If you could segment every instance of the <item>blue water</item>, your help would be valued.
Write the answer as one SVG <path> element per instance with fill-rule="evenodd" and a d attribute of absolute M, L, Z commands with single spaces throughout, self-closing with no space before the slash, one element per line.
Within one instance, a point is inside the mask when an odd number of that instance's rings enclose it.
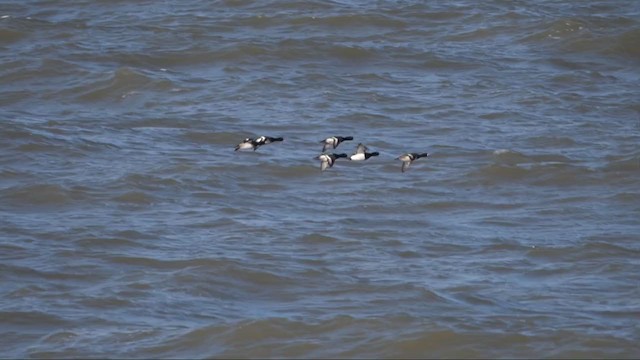
<path fill-rule="evenodd" d="M 529 2 L 324 2 L 264 1 L 99 2 L 6 1 L 0 8 L 0 314 L 0 357 L 62 357 L 169 358 L 173 357 L 378 358 L 539 358 L 638 358 L 640 278 L 640 182 L 639 3 L 635 1 Z M 317 158 L 327 136 L 354 136 L 334 151 L 351 155 L 359 142 L 381 155 L 359 163 L 341 159 L 323 173 Z M 254 151 L 233 151 L 244 138 L 264 135 L 285 138 Z M 406 152 L 429 152 L 402 174 L 398 156 Z"/>

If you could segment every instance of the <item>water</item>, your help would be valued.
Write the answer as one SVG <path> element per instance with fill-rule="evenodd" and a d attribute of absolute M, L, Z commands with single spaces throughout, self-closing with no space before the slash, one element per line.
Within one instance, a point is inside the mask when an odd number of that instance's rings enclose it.
<path fill-rule="evenodd" d="M 527 2 L 523 1 L 216 1 L 39 1 L 4 1 L 0 6 L 0 357 L 103 357 L 128 358 L 293 357 L 638 358 L 640 336 L 640 3 L 636 1 Z M 360 141 L 381 155 L 360 163 L 339 160 L 333 168 L 319 172 L 320 140 L 332 135 L 355 136 L 335 151 L 351 154 Z M 247 152 L 232 151 L 243 138 L 261 135 L 285 137 L 285 141 Z M 397 156 L 408 151 L 431 153 L 402 174 Z"/>

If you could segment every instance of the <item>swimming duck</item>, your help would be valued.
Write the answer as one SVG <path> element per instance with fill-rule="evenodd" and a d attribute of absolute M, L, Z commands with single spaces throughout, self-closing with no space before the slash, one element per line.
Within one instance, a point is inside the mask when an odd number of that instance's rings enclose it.
<path fill-rule="evenodd" d="M 353 137 L 349 136 L 345 137 L 337 136 L 333 136 L 319 142 L 324 144 L 323 147 L 322 152 L 326 152 L 327 148 L 331 147 L 334 149 L 342 142 L 344 141 L 353 140 Z"/>
<path fill-rule="evenodd" d="M 354 154 L 349 157 L 350 160 L 355 161 L 362 161 L 368 159 L 373 156 L 378 156 L 379 154 L 378 152 L 374 152 L 370 153 L 367 152 L 368 148 L 364 145 L 361 143 L 359 143 Z"/>
<path fill-rule="evenodd" d="M 240 150 L 244 150 L 253 149 L 254 151 L 260 146 L 274 142 L 283 141 L 283 137 L 277 137 L 279 138 L 265 136 L 261 136 L 254 139 L 250 138 L 246 138 L 239 144 L 235 147 L 235 151 Z"/>
<path fill-rule="evenodd" d="M 427 157 L 429 153 L 406 153 L 397 158 L 397 159 L 402 161 L 403 162 L 402 167 L 402 172 L 405 172 L 409 167 L 413 161 L 422 157 Z"/>
<path fill-rule="evenodd" d="M 315 158 L 320 160 L 321 162 L 321 171 L 325 171 L 327 167 L 332 167 L 336 160 L 336 159 L 341 158 L 348 158 L 347 154 L 342 153 L 340 154 L 330 153 L 332 154 L 322 154 Z"/>

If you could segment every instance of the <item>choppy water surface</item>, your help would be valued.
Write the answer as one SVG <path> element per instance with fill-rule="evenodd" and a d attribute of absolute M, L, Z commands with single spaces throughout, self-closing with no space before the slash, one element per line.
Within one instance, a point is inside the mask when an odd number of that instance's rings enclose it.
<path fill-rule="evenodd" d="M 632 0 L 563 2 L 496 1 L 3 1 L 0 11 L 0 357 L 484 357 L 640 357 L 640 2 Z M 335 150 L 351 154 L 359 141 L 381 155 L 360 163 L 341 160 L 322 174 L 319 169 L 320 140 L 330 135 L 355 136 Z M 285 142 L 266 145 L 254 152 L 232 151 L 245 136 L 283 136 Z M 396 157 L 407 151 L 431 153 L 402 174 Z"/>

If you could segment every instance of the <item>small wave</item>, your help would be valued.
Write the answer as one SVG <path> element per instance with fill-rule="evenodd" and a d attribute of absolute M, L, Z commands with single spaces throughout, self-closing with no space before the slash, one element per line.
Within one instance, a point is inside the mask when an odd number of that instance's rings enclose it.
<path fill-rule="evenodd" d="M 359 349 L 363 344 L 375 339 L 362 336 L 361 329 L 378 334 L 383 333 L 387 330 L 390 323 L 396 326 L 410 322 L 412 318 L 403 316 L 388 316 L 381 319 L 360 319 L 347 315 L 338 315 L 331 318 L 310 322 L 298 321 L 274 317 L 263 320 L 246 320 L 230 325 L 227 331 L 216 337 L 227 346 L 225 351 L 217 355 L 223 358 L 246 357 L 263 357 L 267 354 L 278 357 L 352 357 L 356 354 L 370 354 Z M 335 342 L 335 336 L 349 336 L 359 341 L 349 341 L 336 349 L 325 345 Z M 295 344 L 288 340 L 294 337 L 299 339 Z M 211 330 L 219 332 L 219 328 Z"/>
<path fill-rule="evenodd" d="M 136 204 L 143 205 L 147 205 L 151 204 L 155 202 L 155 198 L 147 193 L 136 191 L 132 191 L 119 195 L 112 199 L 118 202 Z"/>
<path fill-rule="evenodd" d="M 357 30 L 361 30 L 365 27 L 372 27 L 382 32 L 381 28 L 402 29 L 408 25 L 405 21 L 400 18 L 379 14 L 350 14 L 348 15 L 338 15 L 318 17 L 302 17 L 291 20 L 291 23 L 300 26 L 318 26 L 327 27 L 332 31 L 337 28 L 343 29 L 352 28 Z"/>
<path fill-rule="evenodd" d="M 112 256 L 105 259 L 111 262 L 118 264 L 123 264 L 137 266 L 148 267 L 163 270 L 173 270 L 182 269 L 190 267 L 203 267 L 215 269 L 223 269 L 236 263 L 232 260 L 224 259 L 200 258 L 173 260 L 164 260 L 148 257 L 126 256 Z"/>
<path fill-rule="evenodd" d="M 622 26 L 626 21 L 631 27 L 632 23 L 628 18 L 622 18 L 617 21 L 600 26 L 578 19 L 561 19 L 552 22 L 543 30 L 521 39 L 525 42 L 547 43 L 563 54 L 580 53 L 593 53 L 630 59 L 636 61 L 640 59 L 640 49 L 637 45 L 640 38 L 640 29 L 633 29 L 629 30 L 629 26 Z M 613 24 L 620 28 L 615 28 Z"/>
<path fill-rule="evenodd" d="M 107 101 L 119 101 L 131 95 L 150 90 L 167 90 L 173 87 L 168 80 L 156 79 L 135 71 L 131 68 L 123 67 L 110 74 L 107 79 L 95 81 L 67 91 L 74 93 L 80 93 L 76 98 L 82 101 L 92 102 Z"/>
<path fill-rule="evenodd" d="M 535 185 L 546 186 L 561 186 L 586 184 L 590 184 L 597 181 L 596 172 L 586 167 L 572 164 L 568 158 L 562 156 L 548 155 L 527 156 L 517 152 L 508 151 L 500 152 L 497 156 L 496 163 L 485 166 L 468 174 L 468 179 L 476 178 L 490 183 L 494 183 L 514 181 L 524 181 Z"/>
<path fill-rule="evenodd" d="M 528 170 L 519 166 L 496 164 L 491 164 L 469 174 L 468 179 L 475 178 L 479 178 L 489 182 L 495 182 L 516 181 L 526 179 L 529 174 Z"/>
<path fill-rule="evenodd" d="M 86 297 L 80 300 L 79 303 L 89 308 L 95 309 L 99 311 L 104 311 L 110 309 L 120 309 L 128 307 L 134 304 L 133 302 L 125 298 L 114 296 L 99 296 L 97 297 Z"/>
<path fill-rule="evenodd" d="M 517 151 L 506 149 L 498 149 L 493 152 L 495 164 L 500 165 L 509 165 L 514 166 L 519 165 L 531 167 L 540 166 L 563 165 L 569 165 L 573 162 L 571 159 L 565 156 L 557 154 L 546 154 L 526 155 Z"/>
<path fill-rule="evenodd" d="M 544 30 L 539 31 L 522 39 L 526 42 L 542 42 L 550 40 L 560 40 L 569 37 L 576 37 L 580 33 L 586 31 L 586 26 L 582 21 L 571 19 L 560 19 L 558 20 L 554 20 L 545 26 Z"/>
<path fill-rule="evenodd" d="M 75 280 L 82 281 L 86 281 L 95 280 L 94 266 L 78 266 L 67 270 L 69 271 L 55 270 L 48 271 L 36 269 L 34 265 L 30 264 L 26 266 L 0 265 L 0 269 L 5 274 L 11 274 L 17 276 L 43 279 L 48 281 L 55 280 L 71 281 Z M 73 252 L 74 258 L 78 254 Z"/>
<path fill-rule="evenodd" d="M 527 256 L 533 258 L 542 258 L 556 261 L 561 260 L 569 261 L 588 260 L 603 258 L 621 258 L 626 259 L 636 257 L 640 254 L 640 249 L 636 249 L 619 245 L 597 241 L 589 241 L 585 243 L 572 246 L 556 247 L 550 247 L 538 246 L 527 251 Z"/>
<path fill-rule="evenodd" d="M 245 60 L 255 61 L 255 59 L 261 57 L 268 58 L 272 60 L 290 61 L 299 60 L 334 60 L 359 62 L 372 59 L 381 54 L 377 49 L 355 45 L 348 45 L 328 43 L 313 39 L 298 40 L 294 39 L 287 39 L 272 45 L 262 44 L 247 44 L 228 46 L 217 51 L 212 60 L 228 62 L 240 63 Z"/>
<path fill-rule="evenodd" d="M 181 182 L 170 177 L 164 177 L 147 174 L 134 173 L 132 174 L 128 174 L 119 180 L 123 182 L 128 186 L 131 186 L 141 190 L 149 191 L 165 189 L 169 187 L 177 187 L 181 185 Z M 143 201 L 152 201 L 154 199 L 145 193 L 134 193 L 123 194 L 123 196 L 131 198 L 126 198 L 123 200 L 133 200 L 136 198 L 143 200 L 142 195 L 149 198 Z"/>
<path fill-rule="evenodd" d="M 35 184 L 37 185 L 18 186 L 0 190 L 0 198 L 17 206 L 29 206 L 33 205 L 40 206 L 60 206 L 68 204 L 77 199 L 79 194 L 75 193 L 64 187 L 56 184 Z"/>
<path fill-rule="evenodd" d="M 134 241 L 126 239 L 121 238 L 103 237 L 86 237 L 74 242 L 81 247 L 93 249 L 98 248 L 105 248 L 124 247 L 137 246 L 138 244 Z"/>
<path fill-rule="evenodd" d="M 367 48 L 362 47 L 358 46 L 344 46 L 336 45 L 338 46 L 333 46 L 327 49 L 328 54 L 343 60 L 355 61 L 359 61 L 371 59 L 375 56 L 375 52 Z"/>
<path fill-rule="evenodd" d="M 302 236 L 301 241 L 306 243 L 319 244 L 327 244 L 334 243 L 338 241 L 338 239 L 333 237 L 315 233 L 311 234 L 310 234 Z"/>
<path fill-rule="evenodd" d="M 465 60 L 452 58 L 448 58 L 433 56 L 431 58 L 423 62 L 423 67 L 428 69 L 447 70 L 453 70 L 455 71 L 476 69 L 483 66 L 483 64 L 469 60 Z M 425 55 L 421 55 L 422 58 Z"/>
<path fill-rule="evenodd" d="M 636 172 L 640 171 L 640 155 L 630 155 L 632 156 L 621 157 L 615 158 L 609 161 L 607 165 L 604 166 L 603 170 L 606 172 Z"/>
<path fill-rule="evenodd" d="M 217 132 L 213 131 L 207 132 L 190 131 L 183 134 L 184 138 L 188 140 L 196 143 L 211 144 L 222 144 L 230 146 L 236 145 L 243 136 L 236 133 L 228 132 Z"/>
<path fill-rule="evenodd" d="M 164 118 L 152 118 L 134 119 L 128 120 L 121 125 L 131 128 L 136 128 L 140 129 L 151 128 L 180 129 L 186 129 L 190 128 L 195 125 L 193 121 L 185 121 L 182 119 L 178 119 L 171 117 Z"/>
<path fill-rule="evenodd" d="M 483 247 L 478 250 L 478 253 L 483 254 L 494 254 L 500 252 L 520 252 L 524 250 L 529 249 L 529 247 L 523 245 L 517 242 L 509 240 L 497 240 L 500 241 Z"/>
<path fill-rule="evenodd" d="M 497 36 L 503 33 L 504 29 L 500 27 L 496 27 L 494 28 L 483 28 L 477 29 L 470 31 L 459 33 L 446 36 L 445 39 L 451 41 L 478 41 Z"/>
<path fill-rule="evenodd" d="M 59 331 L 56 331 L 45 336 L 41 341 L 46 344 L 59 345 L 64 345 L 71 341 L 75 340 L 78 336 L 78 334 L 72 331 L 63 330 Z"/>
<path fill-rule="evenodd" d="M 495 203 L 475 201 L 434 201 L 429 203 L 425 207 L 426 209 L 438 211 L 446 210 L 467 209 L 475 209 L 479 208 L 505 210 L 518 208 L 523 206 L 521 204 L 513 203 Z"/>
<path fill-rule="evenodd" d="M 187 48 L 176 51 L 157 51 L 149 53 L 129 53 L 125 54 L 119 53 L 108 54 L 108 56 L 118 59 L 118 61 L 124 61 L 131 66 L 146 68 L 157 69 L 161 71 L 168 71 L 167 68 L 177 72 L 182 68 L 193 68 L 200 65 L 209 64 L 216 61 L 221 61 L 237 59 L 243 52 L 246 47 L 229 47 L 229 48 L 210 50 L 205 50 L 198 48 Z"/>
<path fill-rule="evenodd" d="M 212 54 L 212 60 L 227 61 L 239 63 L 242 59 L 259 57 L 260 56 L 268 55 L 272 49 L 267 46 L 263 46 L 259 44 L 251 43 L 247 43 L 241 44 L 232 45 L 219 49 Z"/>
<path fill-rule="evenodd" d="M 532 161 L 531 159 L 520 152 L 508 149 L 498 149 L 493 152 L 494 156 L 495 154 L 496 160 L 500 163 L 515 165 L 521 163 L 527 163 Z"/>
<path fill-rule="evenodd" d="M 640 204 L 640 193 L 626 192 L 623 192 L 610 196 L 609 199 L 620 204 L 632 204 L 636 205 Z"/>
<path fill-rule="evenodd" d="M 407 6 L 404 10 L 408 11 L 411 16 L 416 18 L 430 21 L 441 22 L 448 22 L 454 19 L 466 17 L 470 14 L 466 11 L 453 11 L 458 9 L 456 8 L 447 6 L 448 10 L 441 10 L 429 8 L 427 11 L 424 7 L 426 3 L 415 3 L 415 5 Z"/>
<path fill-rule="evenodd" d="M 236 279 L 240 279 L 253 284 L 258 284 L 262 287 L 267 287 L 267 291 L 269 286 L 289 285 L 293 283 L 293 279 L 289 277 L 281 275 L 281 273 L 273 272 L 268 271 L 260 269 L 261 270 L 247 268 L 243 267 L 238 267 L 230 274 Z"/>
<path fill-rule="evenodd" d="M 611 256 L 614 257 L 633 258 L 640 255 L 640 248 L 632 248 L 601 241 L 590 241 L 582 247 L 585 252 L 585 257 L 589 258 L 594 257 L 607 257 Z M 614 236 L 615 239 L 619 240 L 625 236 L 620 235 L 618 236 Z M 629 240 L 633 240 L 634 236 L 628 236 Z"/>
<path fill-rule="evenodd" d="M 24 254 L 28 253 L 28 249 L 24 247 L 13 244 L 4 243 L 5 244 L 0 243 L 0 254 L 4 254 L 0 256 L 1 258 L 6 260 L 11 258 L 24 256 Z M 5 232 L 5 234 L 9 234 L 12 229 L 5 227 L 0 228 L 0 232 L 1 231 Z"/>
<path fill-rule="evenodd" d="M 131 240 L 147 239 L 155 239 L 155 236 L 145 234 L 135 230 L 125 230 L 123 231 L 119 231 L 115 233 L 115 235 L 123 238 Z"/>
<path fill-rule="evenodd" d="M 534 146 L 541 148 L 565 148 L 577 146 L 577 142 L 573 138 L 566 136 L 536 136 L 536 137 L 527 138 L 527 142 Z"/>
<path fill-rule="evenodd" d="M 320 171 L 318 166 L 302 165 L 294 165 L 290 166 L 286 166 L 268 167 L 267 169 L 269 174 L 273 175 L 280 178 L 294 179 L 299 178 L 304 178 L 313 176 L 317 176 L 319 171 Z M 280 190 L 286 188 L 283 186 L 278 186 L 273 190 Z"/>
<path fill-rule="evenodd" d="M 640 43 L 640 29 L 631 29 L 633 30 L 626 31 L 621 34 L 615 36 L 611 39 L 603 39 L 608 45 L 602 52 L 603 54 L 628 58 L 636 61 L 640 60 L 640 46 L 637 45 Z"/>
<path fill-rule="evenodd" d="M 423 258 L 424 256 L 425 255 L 417 251 L 411 250 L 401 250 L 399 251 L 395 251 L 396 255 L 402 258 Z"/>
<path fill-rule="evenodd" d="M 70 323 L 64 319 L 58 316 L 38 311 L 24 312 L 26 311 L 0 311 L 0 316 L 3 320 L 3 323 L 8 325 L 29 326 L 35 326 L 40 327 L 45 326 L 66 326 Z"/>
<path fill-rule="evenodd" d="M 468 332 L 443 329 L 432 327 L 431 329 L 415 332 L 393 341 L 385 340 L 371 347 L 368 353 L 381 351 L 384 357 L 404 358 L 409 357 L 423 357 L 428 353 L 428 357 L 441 358 L 474 358 L 491 357 L 492 352 L 506 344 L 512 347 L 525 349 L 530 340 L 527 336 L 516 333 L 491 334 L 479 332 Z"/>
<path fill-rule="evenodd" d="M 474 307 L 479 306 L 495 306 L 498 304 L 490 298 L 478 294 L 474 294 L 466 291 L 461 293 L 454 296 L 455 299 L 461 302 L 474 306 Z"/>
<path fill-rule="evenodd" d="M 483 358 L 501 357 L 507 344 L 509 357 L 526 357 L 532 353 L 543 353 L 555 357 L 575 358 L 593 354 L 597 357 L 606 357 L 607 349 L 619 348 L 616 354 L 629 355 L 635 347 L 633 341 L 617 338 L 585 335 L 584 331 L 563 330 L 542 335 L 527 335 L 527 330 L 520 331 L 521 324 L 530 326 L 531 318 L 506 319 L 490 318 L 482 330 L 469 331 L 447 328 L 434 324 L 431 320 L 419 319 L 399 314 L 361 319 L 346 315 L 336 315 L 332 318 L 309 321 L 272 317 L 261 320 L 245 320 L 223 324 L 201 326 L 182 331 L 173 331 L 173 336 L 156 345 L 146 347 L 143 352 L 150 357 L 166 356 L 179 358 L 200 357 L 231 358 L 429 358 Z M 502 332 L 494 328 L 503 328 L 509 324 L 512 329 Z M 557 341 L 570 344 L 566 347 L 557 348 Z"/>
<path fill-rule="evenodd" d="M 21 31 L 8 29 L 4 28 L 0 28 L 0 45 L 6 45 L 11 43 L 16 42 L 26 37 L 28 35 L 27 34 Z"/>

